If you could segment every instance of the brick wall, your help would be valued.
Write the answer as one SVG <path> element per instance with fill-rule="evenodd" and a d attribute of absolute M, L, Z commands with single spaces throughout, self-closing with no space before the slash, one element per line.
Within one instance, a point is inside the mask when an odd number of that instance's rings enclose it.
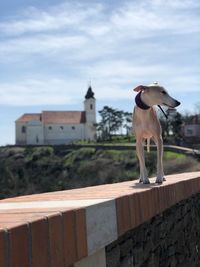
<path fill-rule="evenodd" d="M 174 233 L 188 232 L 181 236 L 185 251 L 187 247 L 191 254 L 196 256 L 199 246 L 195 239 L 197 233 L 200 229 L 194 226 L 196 215 L 200 211 L 191 208 L 199 198 L 200 186 L 200 172 L 195 173 L 187 173 L 167 176 L 167 181 L 162 185 L 154 185 L 155 178 L 151 180 L 151 185 L 142 185 L 135 181 L 56 192 L 11 198 L 0 201 L 0 267 L 75 267 L 138 266 L 145 266 L 148 259 L 150 266 L 156 266 L 152 258 L 158 258 L 167 264 L 164 260 L 178 253 L 176 250 L 178 246 L 171 246 L 180 237 Z M 165 256 L 161 257 L 163 252 L 162 243 L 166 245 Z M 110 264 L 112 258 L 118 265 Z M 163 238 L 164 233 L 167 238 L 166 244 Z M 192 222 L 190 230 L 188 222 Z M 162 265 L 166 266 L 177 266 L 179 265 Z M 191 255 L 184 252 L 185 256 Z M 196 259 L 192 256 L 194 263 Z M 184 264 L 180 266 L 191 266 Z M 169 225 L 174 225 L 170 229 Z M 148 241 L 153 238 L 152 242 Z"/>
<path fill-rule="evenodd" d="M 185 267 L 196 267 L 200 266 L 200 192 L 187 199 L 182 201 L 144 223 L 134 229 L 127 232 L 106 247 L 106 257 L 107 267 L 178 267 L 176 266 Z"/>

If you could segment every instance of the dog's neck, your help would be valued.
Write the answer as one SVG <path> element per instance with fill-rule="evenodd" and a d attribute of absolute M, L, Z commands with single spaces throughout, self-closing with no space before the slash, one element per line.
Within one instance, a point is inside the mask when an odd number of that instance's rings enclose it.
<path fill-rule="evenodd" d="M 138 107 L 144 110 L 146 110 L 150 108 L 151 107 L 144 103 L 143 99 L 142 101 L 141 93 L 142 95 L 142 91 L 141 91 L 136 95 L 135 100 L 135 102 Z"/>

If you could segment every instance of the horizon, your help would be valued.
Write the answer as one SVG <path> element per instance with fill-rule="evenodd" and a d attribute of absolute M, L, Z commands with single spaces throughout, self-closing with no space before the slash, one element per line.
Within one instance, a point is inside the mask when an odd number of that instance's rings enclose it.
<path fill-rule="evenodd" d="M 170 95 L 180 101 L 181 105 L 177 110 L 181 113 L 187 112 L 194 113 L 196 108 L 200 103 L 200 80 L 199 76 L 200 36 L 200 2 L 196 0 L 175 1 L 149 0 L 123 1 L 59 1 L 49 0 L 42 3 L 38 0 L 17 0 L 14 2 L 9 0 L 5 3 L 0 3 L 0 81 L 1 137 L 0 146 L 15 143 L 15 125 L 14 121 L 24 113 L 39 113 L 43 110 L 83 110 L 82 104 L 90 80 L 97 102 L 97 112 L 106 105 L 121 110 L 132 112 L 135 94 L 132 89 L 140 84 L 148 84 L 157 81 L 167 89 Z"/>

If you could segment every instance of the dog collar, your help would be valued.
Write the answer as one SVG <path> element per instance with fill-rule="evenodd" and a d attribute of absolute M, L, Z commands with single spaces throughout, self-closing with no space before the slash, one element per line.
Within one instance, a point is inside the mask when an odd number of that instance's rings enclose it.
<path fill-rule="evenodd" d="M 135 102 L 138 107 L 144 110 L 146 110 L 150 108 L 150 106 L 146 105 L 141 99 L 141 95 L 142 91 L 141 91 L 136 95 L 135 100 Z"/>

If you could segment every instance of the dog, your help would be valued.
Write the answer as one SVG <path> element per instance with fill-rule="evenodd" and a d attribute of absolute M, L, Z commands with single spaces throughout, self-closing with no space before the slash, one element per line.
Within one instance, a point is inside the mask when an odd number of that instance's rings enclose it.
<path fill-rule="evenodd" d="M 156 183 L 161 184 L 165 181 L 163 169 L 163 148 L 162 131 L 160 123 L 155 110 L 153 106 L 158 105 L 162 105 L 166 106 L 170 108 L 174 108 L 180 105 L 180 102 L 171 97 L 168 93 L 166 89 L 156 82 L 147 86 L 143 85 L 140 85 L 133 89 L 134 91 L 138 93 L 135 98 L 135 105 L 133 113 L 133 131 L 135 135 L 136 139 L 136 152 L 139 160 L 140 170 L 140 175 L 139 182 L 145 184 L 149 184 L 150 182 L 148 178 L 145 163 L 143 143 L 144 140 L 147 139 L 147 143 L 152 138 L 157 147 L 157 174 Z"/>

